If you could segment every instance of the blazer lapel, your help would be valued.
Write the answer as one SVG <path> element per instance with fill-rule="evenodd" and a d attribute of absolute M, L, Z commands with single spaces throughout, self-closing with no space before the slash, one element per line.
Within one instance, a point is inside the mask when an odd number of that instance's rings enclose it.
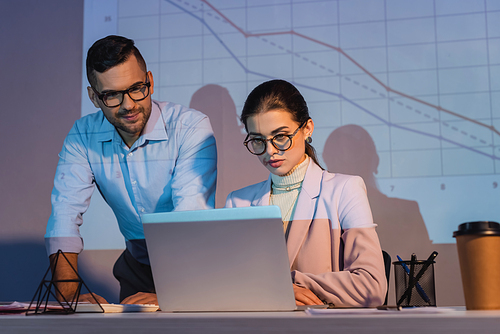
<path fill-rule="evenodd" d="M 271 176 L 270 174 L 267 181 L 262 183 L 262 187 L 257 191 L 251 205 L 254 206 L 268 206 L 270 202 L 271 182 Z"/>
<path fill-rule="evenodd" d="M 317 165 L 311 159 L 303 181 L 301 191 L 297 200 L 297 204 L 287 240 L 287 247 L 290 264 L 291 267 L 303 243 L 308 231 L 316 210 L 316 204 L 320 191 L 320 189 L 323 172 L 319 166 Z"/>

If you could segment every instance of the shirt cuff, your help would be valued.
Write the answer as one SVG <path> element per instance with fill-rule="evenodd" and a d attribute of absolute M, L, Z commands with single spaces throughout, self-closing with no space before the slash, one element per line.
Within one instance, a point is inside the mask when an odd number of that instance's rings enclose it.
<path fill-rule="evenodd" d="M 79 254 L 83 249 L 83 239 L 79 237 L 49 237 L 45 239 L 45 244 L 48 256 L 52 254 L 56 253 L 60 250 L 66 253 L 75 253 Z"/>

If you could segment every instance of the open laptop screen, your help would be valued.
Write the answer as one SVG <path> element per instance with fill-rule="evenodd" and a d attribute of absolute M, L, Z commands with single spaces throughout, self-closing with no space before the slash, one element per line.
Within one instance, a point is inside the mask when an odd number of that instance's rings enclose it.
<path fill-rule="evenodd" d="M 197 311 L 290 311 L 296 309 L 290 273 L 290 269 L 279 207 L 274 206 L 261 206 L 257 207 L 231 208 L 206 210 L 148 214 L 142 216 L 145 235 L 159 304 L 162 311 L 192 312 Z"/>

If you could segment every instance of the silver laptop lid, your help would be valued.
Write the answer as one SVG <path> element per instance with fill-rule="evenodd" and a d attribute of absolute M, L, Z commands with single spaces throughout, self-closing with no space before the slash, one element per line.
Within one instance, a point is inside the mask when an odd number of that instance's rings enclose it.
<path fill-rule="evenodd" d="M 280 211 L 275 205 L 254 207 L 214 209 L 210 210 L 146 214 L 142 216 L 144 230 L 159 304 L 162 311 L 178 312 L 211 311 L 290 311 L 296 308 Z"/>

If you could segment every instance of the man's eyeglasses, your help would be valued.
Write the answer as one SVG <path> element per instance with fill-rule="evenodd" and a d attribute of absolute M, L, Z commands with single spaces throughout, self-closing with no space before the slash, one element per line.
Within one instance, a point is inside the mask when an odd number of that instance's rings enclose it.
<path fill-rule="evenodd" d="M 111 108 L 116 107 L 122 104 L 124 96 L 126 93 L 132 100 L 136 102 L 144 100 L 149 94 L 149 89 L 152 83 L 148 82 L 148 77 L 146 77 L 146 82 L 142 84 L 139 84 L 128 89 L 120 91 L 112 91 L 101 94 L 93 87 L 92 88 L 95 93 L 105 106 Z"/>
<path fill-rule="evenodd" d="M 266 150 L 268 140 L 273 146 L 273 147 L 280 151 L 285 151 L 289 149 L 292 145 L 292 139 L 298 132 L 308 121 L 306 120 L 290 135 L 278 134 L 271 138 L 270 139 L 258 138 L 247 139 L 248 135 L 244 142 L 244 144 L 250 153 L 255 155 L 259 155 L 263 154 Z"/>

